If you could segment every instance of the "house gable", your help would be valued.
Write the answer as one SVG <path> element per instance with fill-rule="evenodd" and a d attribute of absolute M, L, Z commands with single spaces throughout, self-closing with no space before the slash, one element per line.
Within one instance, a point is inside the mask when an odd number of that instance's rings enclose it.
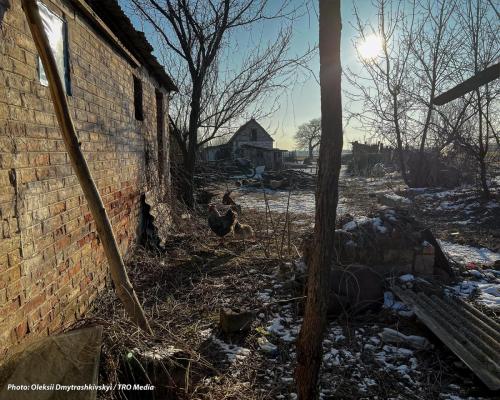
<path fill-rule="evenodd" d="M 274 140 L 271 136 L 258 122 L 252 119 L 240 127 L 227 143 L 231 146 L 233 152 L 237 151 L 242 145 L 249 144 L 260 147 L 272 149 Z"/>

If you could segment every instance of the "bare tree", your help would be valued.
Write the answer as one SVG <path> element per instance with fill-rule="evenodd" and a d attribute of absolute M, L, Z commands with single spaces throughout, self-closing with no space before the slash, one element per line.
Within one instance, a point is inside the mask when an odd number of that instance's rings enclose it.
<path fill-rule="evenodd" d="M 319 35 L 321 103 L 321 141 L 319 161 L 318 182 L 316 193 L 316 209 L 314 239 L 311 259 L 308 266 L 308 278 L 307 297 L 304 318 L 297 345 L 297 359 L 298 363 L 295 373 L 299 400 L 310 400 L 318 397 L 318 379 L 322 358 L 322 341 L 326 323 L 327 308 L 330 291 L 330 273 L 335 255 L 333 242 L 335 230 L 336 209 L 338 201 L 338 187 L 343 141 L 342 118 L 340 50 L 341 28 L 340 0 L 319 0 Z"/>
<path fill-rule="evenodd" d="M 418 3 L 416 12 L 416 21 L 414 25 L 415 34 L 407 32 L 403 35 L 414 38 L 408 41 L 411 51 L 411 62 L 410 79 L 412 83 L 405 88 L 409 96 L 414 99 L 410 117 L 415 123 L 413 128 L 415 141 L 419 150 L 417 168 L 412 175 L 412 185 L 417 187 L 424 186 L 426 182 L 425 165 L 425 155 L 427 140 L 432 129 L 432 119 L 434 111 L 433 99 L 441 92 L 443 87 L 452 79 L 454 63 L 460 42 L 456 40 L 457 30 L 457 24 L 453 18 L 457 5 L 455 0 L 423 0 Z"/>
<path fill-rule="evenodd" d="M 488 3 L 477 0 L 468 3 L 458 13 L 459 20 L 464 36 L 464 51 L 461 55 L 464 61 L 461 69 L 471 75 L 476 74 L 498 59 L 500 52 L 500 40 L 497 33 L 497 19 L 493 16 Z M 494 84 L 481 88 L 477 88 L 474 92 L 474 107 L 477 113 L 477 126 L 472 130 L 477 130 L 477 135 L 467 135 L 458 139 L 476 159 L 479 165 L 480 182 L 484 196 L 490 198 L 490 192 L 487 180 L 487 160 L 490 142 L 494 136 L 491 132 L 490 105 L 493 99 L 498 93 L 498 87 Z M 496 87 L 496 92 L 491 90 L 492 86 Z"/>
<path fill-rule="evenodd" d="M 373 0 L 372 5 L 377 11 L 377 23 L 373 24 L 362 20 L 358 9 L 355 5 L 354 12 L 355 22 L 352 26 L 358 34 L 353 43 L 363 69 L 360 73 L 348 68 L 346 77 L 354 90 L 347 93 L 349 99 L 360 104 L 361 110 L 350 116 L 359 120 L 363 126 L 379 133 L 397 148 L 401 172 L 404 181 L 409 184 L 404 154 L 404 149 L 407 144 L 406 138 L 410 112 L 413 100 L 404 89 L 408 81 L 409 60 L 411 52 L 410 44 L 414 39 L 414 2 L 410 8 L 412 11 L 409 16 L 404 6 L 405 1 Z M 360 44 L 372 35 L 380 38 L 382 53 L 374 57 L 367 57 L 360 52 Z M 403 41 L 401 35 L 402 26 L 407 34 Z"/>
<path fill-rule="evenodd" d="M 183 153 L 185 181 L 183 185 L 183 198 L 187 205 L 192 206 L 194 202 L 193 190 L 193 177 L 198 150 L 204 143 L 229 133 L 234 123 L 250 115 L 256 118 L 271 114 L 277 107 L 270 99 L 276 98 L 298 71 L 298 67 L 307 60 L 312 51 L 300 56 L 290 54 L 293 21 L 299 10 L 288 0 L 276 4 L 268 0 L 224 0 L 219 2 L 190 0 L 131 0 L 135 10 L 158 35 L 158 40 L 163 47 L 162 56 L 164 63 L 176 80 L 180 93 L 172 101 L 172 132 Z M 271 24 L 275 32 L 272 42 L 263 42 L 262 37 L 262 28 L 267 23 Z M 248 47 L 241 43 L 246 34 L 249 39 Z M 254 29 L 260 25 L 260 32 Z"/>
<path fill-rule="evenodd" d="M 309 155 L 309 159 L 311 159 L 312 161 L 314 149 L 320 145 L 321 127 L 321 120 L 318 118 L 312 120 L 299 126 L 297 131 L 294 137 L 297 147 L 303 149 L 308 149 Z"/>
<path fill-rule="evenodd" d="M 381 0 L 373 0 L 372 5 L 378 12 L 377 24 L 364 23 L 356 7 L 354 13 L 356 21 L 354 27 L 358 34 L 354 43 L 356 47 L 370 35 L 379 37 L 382 44 L 381 55 L 368 58 L 358 51 L 358 58 L 362 66 L 361 71 L 348 71 L 347 77 L 355 89 L 347 94 L 352 101 L 360 104 L 361 110 L 350 114 L 375 134 L 381 135 L 397 148 L 403 178 L 409 186 L 422 186 L 427 183 L 425 152 L 433 145 L 444 146 L 454 141 L 476 159 L 479 165 L 481 186 L 487 196 L 487 159 L 489 152 L 489 142 L 497 136 L 492 122 L 494 103 L 498 91 L 495 84 L 474 91 L 475 100 L 471 102 L 469 97 L 448 107 L 436 109 L 433 105 L 434 98 L 440 93 L 475 74 L 493 62 L 499 55 L 498 37 L 495 33 L 496 13 L 490 1 L 476 0 L 463 3 L 456 0 L 416 0 L 412 2 Z M 407 174 L 404 148 L 417 148 L 418 156 L 413 158 L 411 175 Z M 471 135 L 471 116 L 478 113 L 477 136 Z"/>

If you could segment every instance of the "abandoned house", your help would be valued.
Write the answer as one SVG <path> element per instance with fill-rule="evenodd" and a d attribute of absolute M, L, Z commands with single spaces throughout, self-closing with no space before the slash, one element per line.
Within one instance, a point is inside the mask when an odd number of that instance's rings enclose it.
<path fill-rule="evenodd" d="M 7 6 L 0 15 L 0 314 L 0 354 L 4 354 L 8 348 L 26 340 L 59 331 L 85 312 L 108 279 L 107 263 L 89 210 L 69 160 L 57 123 L 45 76 L 19 0 L 7 0 Z M 126 254 L 131 245 L 139 240 L 142 230 L 142 204 L 146 193 L 153 188 L 169 187 L 169 138 L 166 117 L 169 93 L 176 90 L 175 85 L 152 54 L 152 49 L 142 32 L 137 32 L 115 0 L 43 0 L 37 3 L 65 87 L 81 146 L 106 207 L 122 254 Z"/>
<path fill-rule="evenodd" d="M 274 139 L 256 120 L 252 118 L 238 129 L 229 140 L 227 143 L 216 146 L 210 146 L 204 149 L 202 156 L 206 161 L 211 161 L 241 158 L 249 160 L 255 166 L 259 166 L 263 165 L 268 169 L 279 169 L 283 164 L 283 154 L 287 151 L 274 148 Z"/>

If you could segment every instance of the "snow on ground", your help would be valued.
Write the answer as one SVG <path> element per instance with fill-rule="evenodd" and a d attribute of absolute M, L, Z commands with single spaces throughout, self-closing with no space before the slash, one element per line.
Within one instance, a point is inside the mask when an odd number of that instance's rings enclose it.
<path fill-rule="evenodd" d="M 285 213 L 287 209 L 288 197 L 288 191 L 282 191 L 266 189 L 252 189 L 251 191 L 246 189 L 240 189 L 238 192 L 233 193 L 240 193 L 236 201 L 245 209 L 256 209 L 260 211 L 265 211 L 266 207 L 265 199 L 267 198 L 270 210 L 275 213 Z M 315 197 L 313 192 L 304 191 L 302 192 L 292 192 L 290 196 L 290 203 L 288 209 L 290 213 L 304 213 L 314 215 L 315 211 Z"/>
<path fill-rule="evenodd" d="M 382 219 L 379 217 L 375 217 L 369 218 L 365 216 L 357 217 L 342 226 L 343 230 L 348 231 L 352 231 L 356 230 L 360 226 L 367 228 L 370 224 L 373 230 L 383 234 L 388 232 L 387 226 L 384 226 Z M 392 214 L 392 210 L 388 210 L 387 213 L 390 218 Z"/>
<path fill-rule="evenodd" d="M 452 243 L 446 241 L 438 240 L 439 243 L 446 254 L 454 260 L 460 263 L 466 264 L 471 263 L 476 263 L 482 265 L 491 265 L 500 259 L 500 254 L 485 248 L 479 248 Z"/>
<path fill-rule="evenodd" d="M 384 329 L 374 324 L 366 324 L 354 334 L 333 321 L 329 326 L 323 344 L 323 358 L 320 399 L 328 399 L 340 395 L 344 384 L 358 391 L 360 398 L 377 398 L 379 386 L 386 384 L 381 379 L 392 379 L 399 389 L 410 397 L 417 394 L 423 398 L 428 394 L 428 374 L 426 361 L 429 357 L 428 350 L 413 350 L 401 344 L 385 343 L 380 336 Z M 293 372 L 295 361 L 295 344 L 302 321 L 293 310 L 290 304 L 270 312 L 259 314 L 257 318 L 260 324 L 256 350 L 252 348 L 252 358 L 257 353 L 267 358 L 271 365 L 260 374 L 265 382 L 263 390 L 273 391 L 277 385 L 289 387 L 290 392 L 282 391 L 274 397 L 278 399 L 296 399 L 293 389 Z M 425 206 L 451 214 L 458 211 L 465 213 L 463 224 L 477 222 L 478 210 L 485 206 L 487 210 L 495 210 L 500 205 L 493 199 L 485 205 L 476 201 L 477 197 L 471 195 L 472 187 L 461 187 L 453 190 L 436 190 L 428 189 L 408 190 L 412 195 L 425 201 Z M 449 293 L 466 298 L 474 297 L 475 301 L 493 308 L 500 307 L 500 283 L 498 271 L 491 270 L 470 269 L 462 282 L 448 288 Z M 445 241 L 440 241 L 443 251 L 450 257 L 462 264 L 492 265 L 500 258 L 500 254 L 487 249 L 461 245 Z M 314 215 L 315 207 L 314 192 L 298 191 L 290 195 L 289 212 Z M 266 207 L 263 189 L 239 189 L 236 201 L 245 208 L 253 208 L 263 211 Z M 287 208 L 288 192 L 265 189 L 265 193 L 272 212 L 285 213 Z M 410 317 L 414 315 L 410 308 L 396 299 L 392 292 L 388 291 L 384 293 L 384 308 L 392 310 L 397 317 Z M 344 225 L 343 230 L 356 229 L 357 225 L 371 224 L 373 228 L 382 232 L 385 228 L 379 219 L 357 216 L 354 220 Z M 438 399 L 460 400 L 472 398 L 463 396 L 461 386 L 451 384 L 442 388 Z M 273 276 L 271 288 L 259 290 L 257 297 L 264 305 L 276 301 L 279 289 Z M 230 362 L 246 357 L 250 354 L 226 343 L 218 343 L 227 355 Z M 402 283 L 410 287 L 417 278 L 409 273 L 400 277 Z M 340 197 L 340 213 L 351 212 L 349 201 Z M 366 181 L 366 187 L 371 183 Z"/>
<path fill-rule="evenodd" d="M 490 281 L 483 279 L 479 281 L 465 280 L 453 286 L 449 286 L 448 293 L 467 299 L 468 299 L 472 296 L 476 296 L 475 301 L 496 311 L 500 311 L 500 281 L 497 279 Z"/>
<path fill-rule="evenodd" d="M 391 194 L 390 192 L 385 194 L 385 197 L 394 201 L 397 202 L 404 204 L 408 204 L 406 205 L 412 204 L 411 200 L 405 197 L 392 193 Z"/>
<path fill-rule="evenodd" d="M 251 174 L 245 175 L 240 175 L 232 176 L 231 179 L 236 179 L 234 180 L 242 179 L 246 179 L 250 178 L 257 179 L 262 179 L 262 174 L 263 174 L 265 170 L 265 166 L 258 166 L 256 167 L 255 168 L 255 175 Z"/>
<path fill-rule="evenodd" d="M 468 225 L 479 221 L 484 222 L 489 221 L 493 218 L 498 218 L 497 214 L 500 204 L 496 198 L 486 202 L 482 199 L 477 187 L 470 185 L 463 185 L 453 189 L 425 188 L 413 189 L 409 188 L 405 191 L 412 196 L 419 205 L 423 211 L 432 213 L 436 211 L 446 216 L 448 220 L 460 225 Z M 492 194 L 498 193 L 500 188 L 497 186 L 490 187 Z"/>
<path fill-rule="evenodd" d="M 251 350 L 234 344 L 229 344 L 215 337 L 211 337 L 211 340 L 220 347 L 221 351 L 225 354 L 226 358 L 231 364 L 237 361 L 241 361 L 251 354 Z"/>
<path fill-rule="evenodd" d="M 414 313 L 409 306 L 402 302 L 396 300 L 394 294 L 390 291 L 386 291 L 384 294 L 384 303 L 383 308 L 390 309 L 394 312 L 404 317 L 410 317 L 414 315 Z"/>

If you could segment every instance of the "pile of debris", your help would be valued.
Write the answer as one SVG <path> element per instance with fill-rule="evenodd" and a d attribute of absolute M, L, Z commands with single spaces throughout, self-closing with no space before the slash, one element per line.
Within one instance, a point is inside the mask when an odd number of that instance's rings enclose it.
<path fill-rule="evenodd" d="M 431 232 L 422 226 L 406 211 L 384 208 L 370 216 L 354 218 L 347 214 L 341 221 L 342 228 L 336 231 L 337 238 L 336 249 L 339 264 L 344 265 L 359 263 L 371 266 L 384 276 L 400 273 L 410 273 L 447 280 L 453 276 L 453 272 L 437 241 Z"/>
<path fill-rule="evenodd" d="M 286 169 L 288 170 L 266 172 L 262 174 L 262 182 L 265 187 L 273 190 L 282 189 L 290 189 L 315 190 L 316 186 L 316 177 L 313 175 L 304 171 L 293 169 Z"/>
<path fill-rule="evenodd" d="M 497 321 L 461 299 L 449 284 L 455 279 L 455 273 L 440 245 L 429 229 L 425 229 L 410 216 L 408 211 L 391 209 L 385 207 L 370 215 L 356 218 L 346 214 L 340 221 L 340 229 L 336 230 L 336 248 L 337 260 L 331 275 L 331 295 L 328 312 L 336 317 L 345 313 L 352 315 L 368 309 L 375 310 L 382 306 L 404 317 L 416 317 L 422 322 L 492 390 L 500 389 L 500 365 L 497 361 L 500 357 L 500 326 Z M 425 338 L 410 335 L 404 335 L 391 329 L 385 329 L 381 336 L 383 342 L 401 344 L 418 349 L 427 349 L 431 346 Z M 304 286 L 307 275 L 308 250 L 304 262 L 296 262 L 294 271 L 300 278 L 299 283 Z M 476 274 L 484 278 L 491 275 L 489 287 L 496 291 L 498 280 L 492 269 L 482 273 L 476 270 Z"/>

